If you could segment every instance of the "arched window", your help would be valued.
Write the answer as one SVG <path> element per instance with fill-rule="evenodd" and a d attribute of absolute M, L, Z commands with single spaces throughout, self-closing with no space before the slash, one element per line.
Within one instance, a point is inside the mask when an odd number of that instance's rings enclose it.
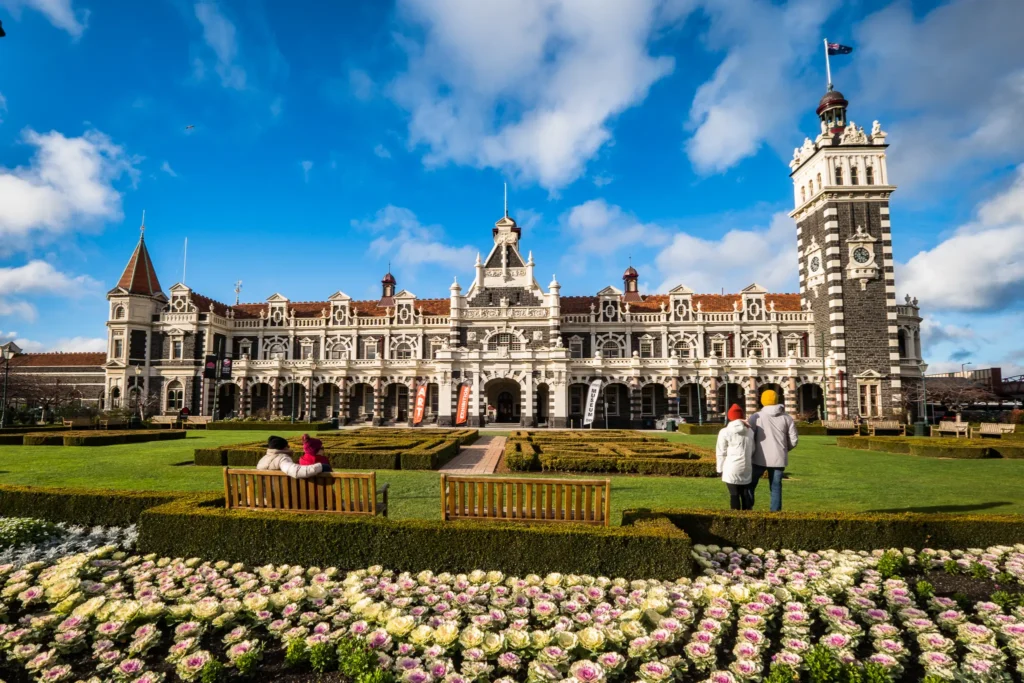
<path fill-rule="evenodd" d="M 908 358 L 907 347 L 907 335 L 905 329 L 900 329 L 898 332 L 898 344 L 899 354 L 901 358 Z"/>
<path fill-rule="evenodd" d="M 111 407 L 118 407 L 120 404 L 120 400 L 121 392 L 119 387 L 113 387 L 110 391 L 110 401 Z"/>
<path fill-rule="evenodd" d="M 179 411 L 184 405 L 184 397 L 183 386 L 180 381 L 176 380 L 168 384 L 167 393 L 167 411 Z"/>
<path fill-rule="evenodd" d="M 269 345 L 268 349 L 268 358 L 272 360 L 282 360 L 286 358 L 287 352 L 284 344 L 277 343 Z"/>
<path fill-rule="evenodd" d="M 874 180 L 873 168 L 871 165 L 867 165 L 865 169 L 865 176 L 867 185 L 874 185 Z"/>
<path fill-rule="evenodd" d="M 805 202 L 806 200 L 806 193 L 805 188 L 801 187 L 800 190 L 801 198 L 801 202 Z"/>
<path fill-rule="evenodd" d="M 813 196 L 814 192 L 813 182 L 809 180 L 807 188 L 808 192 L 808 196 L 811 197 Z"/>
<path fill-rule="evenodd" d="M 412 344 L 408 342 L 400 342 L 395 348 L 395 354 L 393 358 L 403 360 L 413 358 L 413 353 Z"/>
<path fill-rule="evenodd" d="M 835 173 L 836 185 L 843 185 L 843 175 L 841 166 L 836 166 Z"/>
<path fill-rule="evenodd" d="M 115 307 L 113 317 L 114 319 L 118 320 L 125 319 L 126 313 L 124 306 L 119 305 Z"/>
<path fill-rule="evenodd" d="M 819 172 L 817 175 L 817 188 L 820 192 L 822 185 L 822 180 L 821 175 Z"/>
<path fill-rule="evenodd" d="M 759 358 L 763 356 L 763 344 L 759 341 L 750 341 L 747 346 L 747 355 Z"/>
<path fill-rule="evenodd" d="M 851 185 L 858 185 L 858 181 L 857 166 L 851 166 L 850 181 Z"/>
<path fill-rule="evenodd" d="M 606 341 L 602 346 L 602 354 L 604 358 L 620 358 L 620 348 L 617 342 L 613 341 Z"/>
<path fill-rule="evenodd" d="M 685 341 L 679 341 L 675 343 L 675 350 L 677 357 L 682 358 L 689 358 L 691 354 L 691 348 L 689 343 Z"/>

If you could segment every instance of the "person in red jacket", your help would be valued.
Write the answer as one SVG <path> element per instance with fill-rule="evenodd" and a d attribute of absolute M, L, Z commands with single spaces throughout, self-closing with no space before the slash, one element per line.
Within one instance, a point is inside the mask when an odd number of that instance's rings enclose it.
<path fill-rule="evenodd" d="M 307 433 L 302 436 L 303 454 L 298 462 L 302 466 L 312 465 L 318 463 L 322 465 L 322 472 L 328 472 L 332 471 L 329 459 L 324 455 L 321 440 L 310 437 Z"/>

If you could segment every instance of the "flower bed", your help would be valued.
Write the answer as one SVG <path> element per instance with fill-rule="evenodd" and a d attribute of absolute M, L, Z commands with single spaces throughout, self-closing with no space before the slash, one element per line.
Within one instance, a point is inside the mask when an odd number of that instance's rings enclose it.
<path fill-rule="evenodd" d="M 1018 586 L 1024 574 L 1024 545 L 963 552 L 756 552 L 704 546 L 694 548 L 694 558 L 706 568 L 704 576 L 663 581 L 562 574 L 509 576 L 497 571 L 397 573 L 377 566 L 344 574 L 331 567 L 260 566 L 122 554 L 110 547 L 17 569 L 0 567 L 0 602 L 9 619 L 0 626 L 0 654 L 8 668 L 53 682 L 90 677 L 136 683 L 236 680 L 255 673 L 259 680 L 315 680 L 320 673 L 338 671 L 356 683 L 468 683 L 472 681 L 597 683 L 622 681 L 715 683 L 808 681 L 1004 681 L 1024 673 L 1024 611 L 1005 590 L 998 601 L 958 601 L 917 579 L 946 566 L 964 564 Z"/>
<path fill-rule="evenodd" d="M 318 433 L 323 442 L 325 455 L 330 458 L 333 469 L 437 470 L 457 455 L 463 443 L 469 443 L 477 438 L 479 430 L 457 430 L 450 432 L 439 430 L 387 430 L 382 433 L 377 430 L 353 430 Z M 194 463 L 199 466 L 254 467 L 266 451 L 266 443 L 254 442 L 212 448 L 196 449 L 194 453 Z M 302 453 L 301 436 L 289 439 L 289 446 L 298 454 Z"/>
<path fill-rule="evenodd" d="M 61 522 L 55 523 L 40 519 L 15 517 L 0 517 L 0 565 L 12 564 L 17 567 L 36 562 L 53 562 L 71 554 L 91 551 L 103 546 L 112 545 L 126 549 L 134 548 L 137 532 L 135 527 L 109 527 L 97 526 L 90 528 Z"/>
<path fill-rule="evenodd" d="M 511 471 L 600 472 L 705 477 L 716 476 L 714 450 L 689 444 L 669 442 L 660 437 L 646 437 L 636 432 L 609 434 L 605 432 L 582 431 L 578 432 L 515 432 L 506 440 L 505 465 Z"/>
<path fill-rule="evenodd" d="M 51 446 L 67 446 L 71 447 L 90 446 L 101 446 L 181 439 L 186 438 L 186 432 L 181 430 L 95 430 L 83 431 L 79 430 L 35 433 L 28 433 L 21 435 L 0 435 L 0 445 Z"/>
<path fill-rule="evenodd" d="M 836 438 L 837 446 L 843 448 L 915 455 L 925 457 L 932 457 L 962 459 L 1009 458 L 1013 459 L 1024 458 L 1024 444 L 1010 440 L 968 439 L 929 437 L 866 437 L 850 436 Z"/>

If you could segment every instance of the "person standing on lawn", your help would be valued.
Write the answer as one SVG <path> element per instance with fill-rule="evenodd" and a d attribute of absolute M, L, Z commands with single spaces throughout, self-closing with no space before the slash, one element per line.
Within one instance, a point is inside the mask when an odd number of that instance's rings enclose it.
<path fill-rule="evenodd" d="M 770 510 L 774 512 L 782 510 L 782 483 L 784 470 L 788 465 L 788 452 L 798 445 L 798 435 L 794 420 L 784 412 L 784 406 L 779 404 L 776 392 L 772 390 L 766 390 L 761 395 L 762 409 L 750 417 L 749 423 L 754 433 L 754 443 L 755 447 L 752 460 L 752 480 L 750 486 L 750 503 L 753 508 L 754 496 L 759 480 L 767 471 L 770 485 Z"/>
<path fill-rule="evenodd" d="M 754 449 L 754 432 L 743 418 L 743 412 L 740 406 L 733 404 L 727 413 L 728 423 L 719 433 L 716 447 L 717 465 L 716 470 L 721 476 L 728 489 L 730 496 L 730 507 L 734 510 L 751 510 L 753 493 L 751 488 L 752 466 L 752 457 Z"/>
<path fill-rule="evenodd" d="M 291 459 L 292 452 L 284 438 L 277 436 L 271 436 L 268 440 L 268 448 L 266 453 L 257 464 L 257 470 L 264 470 L 281 471 L 293 478 L 304 479 L 320 474 L 322 470 L 322 465 L 318 463 L 306 466 L 298 465 Z"/>

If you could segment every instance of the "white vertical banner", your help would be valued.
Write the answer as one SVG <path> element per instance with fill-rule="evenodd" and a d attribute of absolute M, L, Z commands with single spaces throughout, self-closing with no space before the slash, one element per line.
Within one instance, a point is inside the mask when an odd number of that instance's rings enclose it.
<path fill-rule="evenodd" d="M 594 421 L 596 410 L 596 406 L 600 391 L 603 383 L 601 379 L 596 379 L 591 382 L 588 393 L 583 426 L 591 425 Z"/>

